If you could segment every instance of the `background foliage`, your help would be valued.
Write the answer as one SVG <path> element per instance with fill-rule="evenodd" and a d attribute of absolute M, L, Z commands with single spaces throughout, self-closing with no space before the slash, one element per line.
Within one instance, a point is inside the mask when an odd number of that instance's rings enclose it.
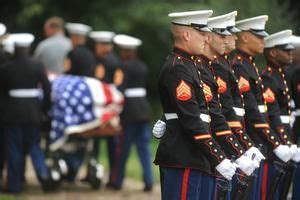
<path fill-rule="evenodd" d="M 140 49 L 140 54 L 142 58 L 148 65 L 150 69 L 149 88 L 149 95 L 152 100 L 154 109 L 159 111 L 159 106 L 154 102 L 157 98 L 156 80 L 159 72 L 160 65 L 171 48 L 171 38 L 169 30 L 169 20 L 167 16 L 168 12 L 207 9 L 214 9 L 214 15 L 223 14 L 234 10 L 238 10 L 238 19 L 265 14 L 269 15 L 269 21 L 267 25 L 267 30 L 271 33 L 287 28 L 292 29 L 297 32 L 300 22 L 297 20 L 300 15 L 297 11 L 300 9 L 300 2 L 296 0 L 191 0 L 182 1 L 178 0 L 109 0 L 90 0 L 88 1 L 78 0 L 1 0 L 0 14 L 0 21 L 7 25 L 9 32 L 30 32 L 35 34 L 37 38 L 35 44 L 43 38 L 42 28 L 45 20 L 49 17 L 55 15 L 61 16 L 68 22 L 78 22 L 85 23 L 91 26 L 96 30 L 111 30 L 120 33 L 130 34 L 143 39 L 143 45 Z"/>

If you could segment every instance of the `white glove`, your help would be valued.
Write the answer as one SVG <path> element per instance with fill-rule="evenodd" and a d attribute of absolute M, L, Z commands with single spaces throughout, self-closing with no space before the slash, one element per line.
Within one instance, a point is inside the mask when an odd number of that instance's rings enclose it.
<path fill-rule="evenodd" d="M 153 136 L 159 139 L 160 138 L 164 135 L 166 128 L 166 123 L 164 121 L 158 120 L 155 124 L 152 130 Z"/>
<path fill-rule="evenodd" d="M 235 173 L 237 166 L 237 164 L 233 163 L 228 159 L 224 159 L 223 161 L 216 166 L 216 170 L 224 177 L 228 180 L 230 181 Z"/>
<path fill-rule="evenodd" d="M 247 176 L 249 176 L 253 173 L 256 168 L 257 164 L 256 163 L 258 162 L 252 162 L 254 161 L 249 158 L 249 157 L 243 155 L 239 157 L 235 162 L 238 166 L 238 168 L 242 170 Z"/>
<path fill-rule="evenodd" d="M 292 154 L 292 158 L 291 158 L 293 161 L 298 163 L 300 160 L 300 148 L 298 147 L 296 146 L 298 145 L 291 145 L 290 149 Z"/>
<path fill-rule="evenodd" d="M 251 148 L 246 151 L 243 155 L 245 155 L 245 156 L 250 158 L 254 163 L 256 160 L 256 166 L 258 162 L 258 166 L 256 167 L 259 167 L 259 165 L 261 161 L 261 160 L 265 160 L 265 158 L 263 154 L 259 151 L 259 149 L 253 146 Z"/>
<path fill-rule="evenodd" d="M 278 145 L 280 146 L 276 147 L 273 151 L 277 157 L 283 161 L 283 162 L 287 162 L 291 159 L 292 155 L 291 151 L 289 146 L 285 145 Z"/>

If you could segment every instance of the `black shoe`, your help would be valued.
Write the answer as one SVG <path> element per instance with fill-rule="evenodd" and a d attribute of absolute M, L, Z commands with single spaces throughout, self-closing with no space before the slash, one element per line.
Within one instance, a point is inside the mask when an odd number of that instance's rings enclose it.
<path fill-rule="evenodd" d="M 146 192 L 151 192 L 153 190 L 153 186 L 151 185 L 147 185 L 145 186 L 143 191 Z"/>
<path fill-rule="evenodd" d="M 118 191 L 119 190 L 121 190 L 121 186 L 118 186 L 113 183 L 109 182 L 106 184 L 106 189 Z"/>

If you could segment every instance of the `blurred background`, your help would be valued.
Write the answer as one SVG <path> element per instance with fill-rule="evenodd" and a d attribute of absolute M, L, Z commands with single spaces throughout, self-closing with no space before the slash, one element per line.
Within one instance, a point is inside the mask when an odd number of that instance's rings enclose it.
<path fill-rule="evenodd" d="M 117 33 L 132 35 L 139 38 L 143 41 L 143 45 L 139 49 L 139 53 L 142 60 L 149 66 L 148 97 L 151 103 L 153 115 L 152 116 L 152 124 L 158 119 L 161 114 L 161 110 L 157 90 L 157 79 L 160 67 L 163 62 L 166 55 L 171 49 L 171 37 L 169 29 L 170 21 L 167 15 L 169 12 L 209 9 L 215 10 L 213 16 L 224 14 L 236 10 L 238 11 L 237 20 L 249 17 L 266 14 L 270 17 L 265 29 L 270 33 L 286 29 L 292 29 L 295 35 L 300 34 L 300 1 L 294 0 L 203 0 L 136 0 L 89 0 L 89 1 L 77 0 L 1 0 L 0 13 L 0 21 L 6 25 L 9 33 L 28 32 L 33 33 L 36 38 L 32 47 L 32 52 L 38 43 L 44 39 L 43 34 L 43 25 L 46 19 L 54 15 L 62 17 L 67 22 L 75 22 L 87 24 L 95 30 L 106 30 L 113 31 Z M 141 172 L 138 162 L 139 162 L 135 151 L 130 157 L 127 167 L 127 173 L 129 177 L 139 181 Z M 34 198 L 35 189 L 34 191 L 19 197 L 0 194 L 0 199 L 43 199 L 42 192 Z M 153 138 L 152 145 L 152 156 L 154 156 L 158 141 Z M 144 197 L 134 197 L 134 195 L 125 196 L 119 199 L 144 199 Z M 158 187 L 159 181 L 158 171 L 153 164 L 155 171 L 155 180 Z M 108 162 L 106 156 L 101 156 L 101 161 L 106 168 Z M 260 66 L 264 65 L 263 60 L 258 57 L 258 62 Z M 148 199 L 158 199 L 159 195 L 153 196 L 149 195 Z M 102 144 L 102 149 L 101 154 L 107 154 Z M 63 196 L 62 199 L 68 199 L 68 196 Z"/>

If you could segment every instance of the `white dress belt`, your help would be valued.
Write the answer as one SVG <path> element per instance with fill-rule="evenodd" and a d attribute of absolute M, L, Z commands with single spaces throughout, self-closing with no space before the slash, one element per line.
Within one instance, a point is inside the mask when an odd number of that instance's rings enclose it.
<path fill-rule="evenodd" d="M 40 97 L 42 93 L 40 89 L 36 88 L 31 88 L 33 89 L 15 89 L 9 90 L 9 95 L 10 97 L 21 98 L 33 98 Z"/>
<path fill-rule="evenodd" d="M 290 124 L 291 118 L 289 115 L 280 115 L 280 118 L 283 124 Z"/>
<path fill-rule="evenodd" d="M 258 109 L 260 113 L 265 113 L 266 111 L 265 105 L 258 105 Z"/>
<path fill-rule="evenodd" d="M 141 97 L 145 97 L 147 93 L 145 88 L 128 88 L 127 90 L 126 88 L 124 92 L 125 96 L 126 97 L 130 98 Z"/>
<path fill-rule="evenodd" d="M 237 116 L 244 116 L 245 114 L 245 109 L 237 107 L 233 107 L 234 110 Z"/>
<path fill-rule="evenodd" d="M 178 119 L 178 115 L 175 113 L 165 113 L 164 115 L 166 119 L 167 120 Z M 211 121 L 211 119 L 209 115 L 207 114 L 203 114 L 201 113 L 199 117 L 200 117 L 201 120 L 207 123 L 210 123 Z"/>

